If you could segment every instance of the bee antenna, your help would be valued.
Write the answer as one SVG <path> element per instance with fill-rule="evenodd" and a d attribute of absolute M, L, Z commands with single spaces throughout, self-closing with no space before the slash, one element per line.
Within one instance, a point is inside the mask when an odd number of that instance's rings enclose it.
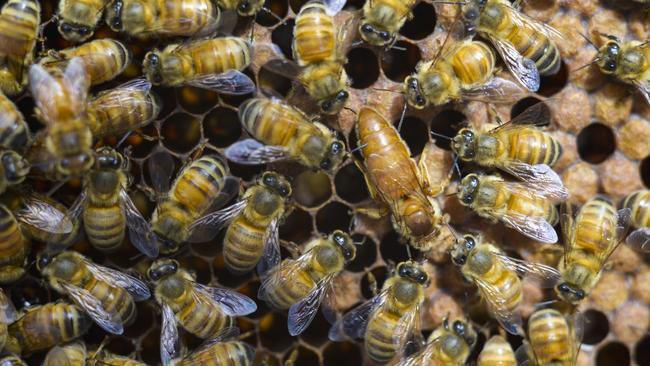
<path fill-rule="evenodd" d="M 402 110 L 399 124 L 398 125 L 398 132 L 400 132 L 404 119 L 407 107 L 407 104 L 405 100 L 404 103 L 403 108 Z"/>
<path fill-rule="evenodd" d="M 452 234 L 457 240 L 462 238 L 461 237 L 460 234 L 448 223 L 446 224 L 449 230 Z"/>
<path fill-rule="evenodd" d="M 349 107 L 345 106 L 343 106 L 343 109 L 347 110 L 355 114 L 356 115 L 359 113 L 355 110 Z"/>
<path fill-rule="evenodd" d="M 574 73 L 590 66 L 594 64 L 600 60 L 600 59 L 601 58 L 597 57 L 590 62 L 574 70 L 573 69 L 573 74 Z"/>
<path fill-rule="evenodd" d="M 444 139 L 447 140 L 451 141 L 452 139 L 451 137 L 441 134 L 437 133 L 433 131 L 430 131 L 430 134 L 435 137 L 439 137 Z"/>
<path fill-rule="evenodd" d="M 351 155 L 353 153 L 362 149 L 368 145 L 368 143 L 358 146 L 355 148 L 349 151 L 348 154 Z"/>
<path fill-rule="evenodd" d="M 455 155 L 453 164 L 456 170 L 460 179 L 462 176 L 458 162 L 459 157 L 456 153 Z"/>
<path fill-rule="evenodd" d="M 436 65 L 438 60 L 440 59 L 442 52 L 444 49 L 448 41 L 451 37 L 451 31 L 448 31 L 442 44 L 439 48 L 437 53 L 433 60 L 432 66 Z M 458 15 L 454 20 L 454 21 L 449 28 L 450 30 L 454 28 L 458 22 L 460 17 Z"/>
<path fill-rule="evenodd" d="M 286 23 L 285 22 L 284 19 L 280 18 L 277 14 L 273 13 L 270 9 L 266 7 L 262 7 L 261 10 L 263 10 L 280 22 L 282 24 Z"/>
<path fill-rule="evenodd" d="M 598 48 L 592 40 L 586 35 L 581 32 L 578 32 L 578 34 L 584 38 L 594 49 L 598 50 Z"/>
<path fill-rule="evenodd" d="M 406 48 L 393 45 L 389 48 L 405 52 L 406 51 L 408 50 Z"/>
<path fill-rule="evenodd" d="M 534 309 L 536 310 L 540 310 L 539 309 L 555 303 L 559 301 L 557 299 L 553 299 L 551 300 L 550 300 L 538 303 L 534 305 Z"/>
<path fill-rule="evenodd" d="M 412 259 L 411 249 L 409 244 L 406 244 L 406 249 L 409 260 L 413 260 Z"/>
<path fill-rule="evenodd" d="M 372 90 L 379 91 L 384 91 L 399 94 L 404 94 L 404 92 L 402 91 L 398 91 L 389 89 L 379 88 L 371 88 Z"/>

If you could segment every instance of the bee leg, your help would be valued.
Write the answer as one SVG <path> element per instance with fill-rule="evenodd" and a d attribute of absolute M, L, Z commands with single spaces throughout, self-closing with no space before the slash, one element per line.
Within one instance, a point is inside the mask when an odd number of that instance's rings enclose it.
<path fill-rule="evenodd" d="M 376 278 L 373 273 L 369 271 L 367 275 L 367 277 L 369 284 L 369 288 L 371 292 L 373 297 L 377 295 L 378 291 L 378 284 Z"/>
<path fill-rule="evenodd" d="M 457 161 L 454 161 L 451 166 L 449 172 L 446 177 L 437 184 L 433 185 L 431 181 L 431 176 L 429 173 L 431 167 L 439 165 L 439 162 L 435 162 L 431 161 L 434 155 L 427 152 L 430 149 L 435 148 L 433 144 L 429 143 L 427 145 L 421 154 L 417 163 L 420 174 L 418 176 L 421 186 L 425 188 L 425 193 L 429 196 L 435 197 L 445 191 L 453 176 L 454 169 L 457 165 Z"/>
<path fill-rule="evenodd" d="M 376 208 L 369 207 L 367 208 L 357 208 L 353 209 L 353 213 L 357 214 L 361 214 L 369 217 L 375 219 L 380 219 L 389 214 L 390 213 L 387 207 L 383 206 L 382 207 Z"/>
<path fill-rule="evenodd" d="M 284 240 L 280 240 L 280 245 L 286 249 L 288 251 L 289 251 L 293 259 L 297 259 L 300 255 L 300 247 L 296 243 Z"/>
<path fill-rule="evenodd" d="M 299 353 L 298 348 L 294 348 L 287 359 L 284 363 L 284 366 L 294 366 L 295 363 L 297 359 Z"/>

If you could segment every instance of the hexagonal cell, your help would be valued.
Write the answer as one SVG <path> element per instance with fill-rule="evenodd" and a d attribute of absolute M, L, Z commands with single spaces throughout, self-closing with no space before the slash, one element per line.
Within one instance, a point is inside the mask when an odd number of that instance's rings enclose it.
<path fill-rule="evenodd" d="M 350 163 L 339 169 L 339 170 L 336 174 L 334 181 L 337 195 L 341 198 L 350 203 L 356 203 L 361 202 L 367 199 L 369 195 L 363 174 L 354 163 Z"/>
<path fill-rule="evenodd" d="M 411 156 L 418 156 L 422 151 L 425 145 L 429 140 L 428 128 L 424 122 L 418 118 L 409 116 L 404 118 L 401 128 L 399 131 L 401 137 L 406 142 L 411 152 Z M 397 128 L 401 122 L 398 119 L 394 124 Z"/>
<path fill-rule="evenodd" d="M 645 187 L 650 189 L 650 156 L 648 156 L 641 162 L 640 167 L 640 174 Z"/>
<path fill-rule="evenodd" d="M 226 147 L 237 141 L 241 135 L 242 131 L 237 112 L 229 108 L 222 107 L 218 107 L 209 112 L 203 119 L 203 128 L 205 136 L 211 144 L 217 147 Z"/>
<path fill-rule="evenodd" d="M 131 144 L 132 138 L 133 135 L 129 137 L 129 142 L 132 147 L 131 151 L 131 155 L 133 158 L 140 159 L 146 158 L 158 144 L 158 138 L 159 136 L 158 131 L 154 125 L 151 124 L 141 129 L 142 135 L 147 137 L 141 137 L 141 140 L 136 144 Z"/>
<path fill-rule="evenodd" d="M 318 347 L 328 342 L 328 334 L 331 324 L 323 314 L 324 311 L 328 311 L 332 315 L 328 315 L 331 321 L 336 321 L 336 315 L 335 311 L 331 309 L 326 309 L 324 310 L 320 309 L 309 326 L 300 336 L 300 338 L 311 345 Z M 327 305 L 321 305 L 322 307 Z"/>
<path fill-rule="evenodd" d="M 385 261 L 390 260 L 394 261 L 396 263 L 409 259 L 409 253 L 407 249 L 407 245 L 403 239 L 393 230 L 392 230 L 382 238 L 380 244 L 380 253 L 382 257 Z M 411 253 L 414 253 L 412 249 Z"/>
<path fill-rule="evenodd" d="M 609 322 L 607 316 L 598 310 L 590 309 L 584 312 L 583 315 L 585 319 L 584 324 L 585 329 L 584 330 L 583 343 L 589 345 L 594 345 L 599 343 L 609 334 Z"/>
<path fill-rule="evenodd" d="M 287 361 L 292 357 L 296 357 L 293 365 L 298 366 L 315 366 L 319 365 L 319 358 L 318 354 L 311 349 L 307 348 L 303 346 L 299 346 L 286 353 L 284 358 L 285 366 Z"/>
<path fill-rule="evenodd" d="M 625 344 L 618 342 L 610 342 L 598 349 L 598 352 L 596 358 L 596 366 L 608 366 L 612 365 L 623 366 L 630 365 L 631 358 L 630 353 L 628 348 Z"/>
<path fill-rule="evenodd" d="M 361 293 L 364 298 L 369 299 L 375 296 L 376 294 L 372 288 L 376 283 L 376 289 L 378 292 L 381 291 L 383 285 L 386 279 L 391 275 L 388 269 L 384 266 L 380 266 L 382 267 L 377 267 L 366 273 L 362 278 L 360 282 L 360 287 Z M 374 278 L 375 284 L 372 283 L 370 273 L 371 273 Z"/>
<path fill-rule="evenodd" d="M 165 147 L 177 153 L 185 153 L 189 152 L 196 147 L 201 137 L 201 122 L 199 118 L 185 113 L 178 113 L 171 116 L 162 122 L 161 133 Z"/>
<path fill-rule="evenodd" d="M 48 290 L 45 283 L 34 277 L 27 275 L 15 282 L 8 293 L 14 306 L 18 309 L 45 304 L 51 300 L 50 292 Z"/>
<path fill-rule="evenodd" d="M 376 261 L 377 251 L 376 243 L 369 237 L 359 234 L 354 234 L 352 237 L 356 245 L 356 256 L 354 260 L 347 265 L 346 269 L 353 272 L 362 272 Z"/>
<path fill-rule="evenodd" d="M 303 243 L 311 238 L 312 218 L 308 213 L 296 207 L 280 227 L 280 237 L 285 240 L 297 243 Z"/>
<path fill-rule="evenodd" d="M 270 92 L 276 93 L 281 96 L 286 97 L 292 89 L 293 84 L 292 80 L 277 73 L 268 69 L 268 68 L 263 66 L 260 70 L 258 74 L 258 82 L 259 88 Z"/>
<path fill-rule="evenodd" d="M 145 164 L 143 164 L 142 169 L 142 177 L 144 181 L 149 187 L 153 187 L 154 185 L 152 181 L 152 175 L 150 171 L 150 166 L 149 161 Z M 173 156 L 171 156 L 172 160 L 174 161 L 175 165 L 173 170 L 172 179 L 172 181 L 181 168 L 181 162 L 180 162 Z"/>
<path fill-rule="evenodd" d="M 293 59 L 292 49 L 293 29 L 295 25 L 295 19 L 289 19 L 275 28 L 271 34 L 271 39 L 273 43 L 279 47 L 282 51 L 285 57 L 289 59 Z"/>
<path fill-rule="evenodd" d="M 289 9 L 289 5 L 287 0 L 266 0 L 263 9 L 255 16 L 255 21 L 259 24 L 266 27 L 270 27 L 281 22 L 283 18 L 287 15 Z"/>
<path fill-rule="evenodd" d="M 123 338 L 111 338 L 106 347 L 106 349 L 115 354 L 120 355 L 128 355 L 135 351 L 134 344 L 130 341 Z"/>
<path fill-rule="evenodd" d="M 537 93 L 546 97 L 550 97 L 556 94 L 562 90 L 567 85 L 568 79 L 568 69 L 564 61 L 562 61 L 559 71 L 555 75 L 543 76 L 540 79 L 540 87 Z"/>
<path fill-rule="evenodd" d="M 348 62 L 345 66 L 345 70 L 352 81 L 351 88 L 364 89 L 369 87 L 379 78 L 379 65 L 377 61 L 377 57 L 372 50 L 361 47 L 360 46 L 349 51 L 347 55 Z"/>
<path fill-rule="evenodd" d="M 350 366 L 357 366 L 362 364 L 362 351 L 359 345 L 351 342 L 335 342 L 327 345 L 323 351 L 323 361 L 325 365 Z"/>
<path fill-rule="evenodd" d="M 187 112 L 195 114 L 203 114 L 211 109 L 219 103 L 219 98 L 217 93 L 203 89 L 191 87 L 184 87 L 177 89 L 178 101 L 180 106 Z"/>
<path fill-rule="evenodd" d="M 579 156 L 585 161 L 592 164 L 597 164 L 606 160 L 609 156 L 615 152 L 616 146 L 615 134 L 609 126 L 599 123 L 592 123 L 583 129 L 577 136 L 577 144 Z"/>
<path fill-rule="evenodd" d="M 450 139 L 454 137 L 462 124 L 466 121 L 465 115 L 461 112 L 454 110 L 443 110 L 434 117 L 431 124 L 431 131 L 434 136 L 436 146 L 446 150 L 451 150 L 450 143 Z"/>
<path fill-rule="evenodd" d="M 305 170 L 296 177 L 293 183 L 293 191 L 292 198 L 299 204 L 306 207 L 315 207 L 319 206 L 328 200 L 332 196 L 332 191 L 330 179 L 328 175 L 321 171 L 317 171 Z"/>
<path fill-rule="evenodd" d="M 328 234 L 337 229 L 342 230 L 347 232 L 349 230 L 350 224 L 352 218 L 350 208 L 341 202 L 331 202 L 319 210 L 316 215 L 316 225 L 319 232 L 326 234 Z"/>
<path fill-rule="evenodd" d="M 160 363 L 160 329 L 158 325 L 154 328 L 151 324 L 147 327 L 150 331 L 145 337 L 140 340 L 140 344 L 141 356 L 142 360 L 148 364 L 153 365 Z"/>
<path fill-rule="evenodd" d="M 290 336 L 287 329 L 287 319 L 285 313 L 274 312 L 267 314 L 263 320 L 260 323 L 259 335 L 262 346 L 274 352 L 283 352 L 290 348 L 294 341 L 293 337 Z"/>
<path fill-rule="evenodd" d="M 420 40 L 425 38 L 434 32 L 437 18 L 435 9 L 432 4 L 424 2 L 420 2 L 413 10 L 414 17 L 406 22 L 400 30 L 400 34 L 412 40 Z"/>
<path fill-rule="evenodd" d="M 529 108 L 538 103 L 542 101 L 535 97 L 527 97 L 518 101 L 512 106 L 510 115 L 512 120 L 513 119 L 525 111 Z M 502 121 L 505 122 L 507 121 Z"/>
<path fill-rule="evenodd" d="M 411 43 L 403 41 L 397 41 L 391 48 L 382 55 L 381 62 L 381 66 L 386 76 L 392 80 L 399 83 L 403 82 L 405 78 L 414 72 L 417 64 L 421 59 L 420 49 L 415 45 Z"/>
<path fill-rule="evenodd" d="M 192 256 L 188 256 L 178 259 L 180 266 L 191 274 L 196 278 L 196 282 L 203 284 L 209 284 L 212 278 L 210 267 L 208 263 L 204 260 L 198 257 Z"/>
<path fill-rule="evenodd" d="M 159 87 L 153 87 L 152 90 L 159 96 L 161 103 L 161 109 L 158 118 L 163 119 L 170 115 L 175 110 L 177 105 L 176 94 L 175 88 Z"/>
<path fill-rule="evenodd" d="M 137 339 L 151 329 L 151 325 L 156 323 L 159 318 L 156 307 L 152 302 L 137 302 L 136 305 L 138 315 L 135 321 L 130 326 L 126 327 L 124 335 L 129 338 L 133 339 Z"/>

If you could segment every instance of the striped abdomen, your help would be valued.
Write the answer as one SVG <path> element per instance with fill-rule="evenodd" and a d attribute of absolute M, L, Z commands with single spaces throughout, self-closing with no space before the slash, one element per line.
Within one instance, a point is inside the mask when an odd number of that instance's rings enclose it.
<path fill-rule="evenodd" d="M 497 335 L 490 338 L 484 346 L 478 357 L 477 366 L 517 366 L 517 360 L 510 344 L 502 337 Z"/>
<path fill-rule="evenodd" d="M 191 353 L 173 366 L 191 366 L 195 365 L 216 366 L 250 366 L 253 362 L 255 354 L 255 350 L 249 345 L 243 342 L 237 341 L 230 341 L 226 342 L 219 342 L 208 348 L 195 352 Z"/>
<path fill-rule="evenodd" d="M 61 302 L 51 303 L 29 309 L 23 316 L 9 326 L 9 334 L 16 339 L 22 350 L 23 354 L 46 349 L 67 342 L 83 335 L 90 327 L 92 323 L 90 319 L 76 306 Z"/>
<path fill-rule="evenodd" d="M 187 213 L 193 221 L 201 217 L 212 204 L 224 187 L 226 177 L 229 175 L 227 169 L 223 162 L 216 157 L 210 156 L 203 156 L 185 168 L 174 182 L 169 195 L 169 199 L 177 202 L 186 208 Z"/>
<path fill-rule="evenodd" d="M 499 194 L 496 200 L 495 209 L 500 210 L 505 213 L 510 212 L 533 217 L 540 217 L 547 221 L 549 224 L 553 225 L 557 224 L 559 217 L 557 210 L 551 201 L 539 196 L 526 194 L 521 194 L 516 190 L 507 192 L 505 190 Z"/>
<path fill-rule="evenodd" d="M 187 65 L 183 71 L 185 80 L 190 80 L 200 75 L 219 74 L 231 70 L 242 70 L 250 64 L 251 60 L 251 53 L 250 46 L 248 42 L 238 37 L 224 37 L 195 42 L 179 49 L 175 53 L 183 59 L 192 61 L 192 65 Z"/>
<path fill-rule="evenodd" d="M 213 338 L 220 330 L 234 325 L 234 319 L 224 314 L 217 304 L 202 299 L 198 302 L 196 297 L 192 294 L 194 290 L 187 285 L 184 292 L 178 297 L 173 299 L 168 298 L 164 300 L 172 309 L 176 315 L 176 319 L 182 326 L 186 330 L 200 338 L 205 339 Z"/>
<path fill-rule="evenodd" d="M 401 28 L 411 13 L 412 8 L 415 4 L 415 1 L 411 0 L 373 0 L 365 3 L 363 9 L 363 14 L 364 22 L 375 25 L 391 33 L 396 32 Z"/>
<path fill-rule="evenodd" d="M 371 359 L 378 363 L 386 363 L 394 357 L 398 347 L 395 343 L 394 338 L 397 328 L 400 324 L 400 320 L 402 315 L 385 307 L 377 310 L 371 317 L 368 323 L 365 334 L 365 349 Z"/>
<path fill-rule="evenodd" d="M 650 190 L 640 190 L 635 192 L 634 192 L 626 197 L 623 202 L 623 207 L 631 209 L 631 216 L 632 226 L 637 228 L 650 227 Z"/>
<path fill-rule="evenodd" d="M 550 166 L 556 163 L 561 156 L 562 152 L 562 148 L 558 141 L 549 134 L 532 127 L 522 127 L 514 129 L 508 129 L 502 132 L 496 131 L 497 135 L 500 140 L 507 143 L 507 147 L 505 152 L 507 159 L 519 161 L 532 165 L 539 164 L 546 164 Z"/>
<path fill-rule="evenodd" d="M 96 205 L 89 202 L 86 207 L 83 214 L 83 218 L 86 235 L 93 246 L 102 251 L 112 251 L 118 249 L 125 235 L 126 222 L 119 204 L 115 205 Z"/>
<path fill-rule="evenodd" d="M 35 0 L 9 0 L 2 8 L 0 15 L 0 51 L 0 90 L 8 95 L 15 95 L 22 91 L 27 82 L 27 74 L 33 58 L 33 53 L 40 23 L 40 3 Z"/>
<path fill-rule="evenodd" d="M 314 278 L 315 272 L 303 270 L 292 275 L 290 283 L 282 283 L 285 281 L 274 281 L 280 285 L 278 285 L 269 291 L 267 291 L 265 300 L 274 308 L 279 310 L 283 310 L 287 309 L 305 297 L 316 285 L 320 278 Z M 281 263 L 279 269 L 271 275 L 274 276 L 282 276 L 283 266 L 287 263 Z"/>
<path fill-rule="evenodd" d="M 11 149 L 24 149 L 25 147 L 30 145 L 31 138 L 29 129 L 22 114 L 12 101 L 1 92 L 0 93 L 0 147 Z"/>
<path fill-rule="evenodd" d="M 463 268 L 463 272 L 466 272 L 468 278 L 478 278 L 490 285 L 497 293 L 493 295 L 497 297 L 503 304 L 503 308 L 514 311 L 522 301 L 523 295 L 521 281 L 515 272 L 506 268 L 493 251 L 485 247 L 478 249 L 468 257 L 467 263 Z M 488 270 L 486 263 L 492 263 Z M 482 268 L 487 268 L 484 272 L 480 273 Z"/>
<path fill-rule="evenodd" d="M 66 49 L 57 52 L 63 57 L 63 61 L 55 62 L 48 62 L 49 59 L 39 62 L 48 66 L 55 66 L 64 70 L 69 60 L 75 57 L 81 57 L 83 60 L 92 85 L 96 85 L 111 80 L 123 72 L 130 62 L 130 54 L 127 48 L 121 42 L 111 39 L 97 39 L 74 48 Z"/>
<path fill-rule="evenodd" d="M 569 327 L 564 316 L 556 310 L 552 309 L 542 309 L 532 314 L 528 323 L 528 337 L 532 352 L 537 365 L 572 365 L 574 350 L 572 348 L 574 341 Z"/>
<path fill-rule="evenodd" d="M 9 209 L 5 205 L 0 205 L 0 283 L 8 283 L 17 280 L 24 272 L 23 267 L 26 257 L 29 253 L 30 249 L 30 242 L 23 235 L 16 219 Z"/>
<path fill-rule="evenodd" d="M 52 348 L 47 354 L 42 366 L 86 366 L 86 360 L 87 354 L 85 344 L 81 342 L 74 342 L 61 347 Z"/>
<path fill-rule="evenodd" d="M 231 272 L 239 274 L 251 271 L 256 265 L 263 254 L 264 244 L 263 240 L 268 223 L 252 221 L 248 220 L 244 215 L 240 215 L 229 226 L 224 239 L 224 248 L 223 250 L 225 265 Z"/>
<path fill-rule="evenodd" d="M 312 1 L 302 7 L 296 19 L 294 30 L 293 51 L 294 57 L 302 67 L 312 63 L 327 61 L 333 61 L 337 59 L 336 48 L 336 37 L 333 17 L 327 14 L 324 4 L 320 1 Z"/>
<path fill-rule="evenodd" d="M 579 250 L 588 252 L 600 256 L 613 250 L 617 242 L 617 213 L 614 207 L 608 202 L 602 199 L 596 198 L 586 203 L 580 210 L 574 224 L 574 241 L 572 244 L 572 250 Z"/>
<path fill-rule="evenodd" d="M 122 321 L 122 324 L 127 325 L 131 324 L 135 319 L 137 315 L 137 312 L 133 298 L 131 296 L 127 291 L 120 287 L 114 287 L 103 281 L 97 280 L 93 277 L 82 283 L 74 284 L 89 291 L 96 298 L 101 302 L 105 310 L 109 313 L 118 315 Z"/>
<path fill-rule="evenodd" d="M 453 54 L 450 61 L 454 71 L 461 83 L 463 88 L 468 88 L 475 85 L 483 84 L 491 78 L 494 70 L 496 60 L 495 55 L 491 48 L 485 43 L 478 41 L 465 41 Z"/>

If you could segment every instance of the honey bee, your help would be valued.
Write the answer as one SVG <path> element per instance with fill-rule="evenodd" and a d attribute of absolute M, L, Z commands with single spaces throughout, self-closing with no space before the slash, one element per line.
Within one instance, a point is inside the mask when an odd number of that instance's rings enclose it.
<path fill-rule="evenodd" d="M 155 298 L 162 308 L 162 324 L 160 346 L 161 358 L 163 365 L 167 365 L 179 355 L 177 323 L 181 325 L 185 330 L 203 339 L 209 339 L 217 336 L 222 329 L 233 326 L 235 316 L 243 316 L 254 312 L 257 308 L 255 302 L 246 296 L 234 291 L 224 288 L 210 287 L 197 283 L 194 277 L 188 272 L 180 267 L 178 262 L 172 259 L 161 259 L 152 263 L 147 273 L 149 278 L 155 286 Z"/>
<path fill-rule="evenodd" d="M 500 221 L 506 226 L 514 229 L 530 238 L 543 243 L 556 243 L 558 238 L 553 226 L 560 220 L 557 210 L 549 198 L 553 196 L 547 194 L 548 188 L 538 184 L 507 182 L 500 176 L 496 174 L 490 175 L 471 173 L 464 177 L 459 186 L 457 196 L 461 204 L 469 207 L 482 217 L 494 222 Z"/>
<path fill-rule="evenodd" d="M 333 282 L 349 262 L 355 259 L 356 247 L 348 234 L 336 229 L 328 237 L 312 239 L 306 246 L 301 256 L 295 259 L 286 259 L 270 270 L 263 280 L 258 293 L 258 298 L 264 300 L 273 308 L 280 310 L 289 309 L 288 318 L 288 332 L 293 336 L 301 334 L 309 325 L 315 316 L 323 300 L 330 295 Z"/>
<path fill-rule="evenodd" d="M 31 145 L 32 137 L 28 126 L 22 114 L 13 102 L 2 93 L 0 91 L 0 147 L 7 149 L 17 150 L 26 148 Z"/>
<path fill-rule="evenodd" d="M 0 365 L 3 366 L 28 366 L 28 364 L 19 357 L 14 355 L 6 355 L 8 356 L 0 357 Z"/>
<path fill-rule="evenodd" d="M 106 38 L 91 41 L 78 46 L 57 51 L 55 50 L 49 50 L 46 56 L 40 59 L 37 63 L 48 69 L 54 69 L 65 70 L 70 60 L 76 57 L 80 57 L 83 61 L 87 73 L 90 80 L 90 85 L 97 85 L 113 79 L 122 73 L 131 62 L 131 54 L 124 44 L 116 40 Z"/>
<path fill-rule="evenodd" d="M 226 157 L 233 162 L 252 165 L 263 164 L 286 159 L 294 159 L 308 167 L 326 170 L 333 170 L 340 164 L 345 155 L 345 143 L 337 138 L 335 133 L 322 124 L 310 121 L 304 113 L 298 109 L 289 105 L 278 99 L 252 98 L 242 103 L 239 108 L 239 117 L 245 129 L 255 139 L 245 139 L 230 146 L 225 152 Z"/>
<path fill-rule="evenodd" d="M 7 296 L 1 288 L 0 291 L 0 350 L 3 350 L 8 336 L 8 325 L 14 322 L 17 318 L 18 314 L 11 300 Z"/>
<path fill-rule="evenodd" d="M 48 352 L 42 365 L 43 366 L 85 366 L 87 357 L 86 347 L 83 342 L 75 342 L 60 346 L 56 346 L 52 348 Z"/>
<path fill-rule="evenodd" d="M 113 0 L 106 10 L 106 22 L 114 32 L 122 32 L 139 39 L 145 39 L 157 37 L 202 36 L 216 32 L 220 18 L 220 12 L 214 0 L 177 0 L 173 1 L 161 0 Z"/>
<path fill-rule="evenodd" d="M 148 162 L 155 190 L 159 192 L 165 192 L 164 196 L 160 199 L 152 215 L 151 225 L 160 246 L 160 252 L 165 253 L 175 252 L 181 245 L 190 239 L 194 241 L 205 241 L 210 239 L 203 235 L 211 236 L 212 231 L 203 231 L 199 233 L 195 233 L 190 230 L 190 225 L 206 215 L 221 207 L 239 193 L 239 179 L 230 175 L 227 164 L 217 155 L 206 155 L 186 165 L 177 176 L 170 189 L 168 184 L 174 164 L 169 154 L 163 151 L 159 151 L 151 156 Z M 219 227 L 212 227 L 213 231 L 218 231 Z"/>
<path fill-rule="evenodd" d="M 522 346 L 525 353 L 518 350 L 517 354 L 525 354 L 532 362 L 535 366 L 571 366 L 576 365 L 580 345 L 581 327 L 576 321 L 580 317 L 576 316 L 568 318 L 555 309 L 539 309 L 532 314 L 528 321 L 528 327 L 527 342 Z"/>
<path fill-rule="evenodd" d="M 478 357 L 477 366 L 517 366 L 517 360 L 510 344 L 500 335 L 496 335 L 489 339 L 484 346 Z"/>
<path fill-rule="evenodd" d="M 410 244 L 419 250 L 426 251 L 431 249 L 440 233 L 441 227 L 448 219 L 447 215 L 443 215 L 437 203 L 433 198 L 427 177 L 421 173 L 420 168 L 412 158 L 409 148 L 401 138 L 394 126 L 390 123 L 376 110 L 368 107 L 363 107 L 359 112 L 357 131 L 359 146 L 363 146 L 361 152 L 364 158 L 366 182 L 373 198 L 388 206 L 392 214 L 393 225 L 398 233 L 409 240 Z M 425 163 L 420 159 L 420 165 Z"/>
<path fill-rule="evenodd" d="M 398 0 L 375 0 L 366 2 L 365 3 L 362 10 L 362 17 L 359 26 L 359 34 L 364 41 L 374 46 L 391 46 L 396 40 L 397 33 L 406 21 L 413 17 L 412 11 L 413 7 L 417 4 L 417 0 L 396 1 Z"/>
<path fill-rule="evenodd" d="M 562 275 L 562 281 L 555 288 L 558 297 L 564 301 L 573 304 L 577 304 L 587 297 L 600 278 L 603 267 L 609 257 L 623 240 L 629 225 L 631 212 L 629 208 L 622 209 L 617 211 L 611 203 L 603 197 L 597 196 L 586 203 L 575 213 L 570 205 L 563 205 L 564 212 L 561 217 L 561 223 L 564 236 L 564 253 L 558 265 L 558 269 Z"/>
<path fill-rule="evenodd" d="M 223 241 L 223 252 L 225 265 L 232 273 L 242 274 L 250 271 L 258 264 L 258 273 L 264 273 L 280 262 L 280 252 L 278 232 L 280 224 L 286 215 L 291 193 L 291 185 L 284 177 L 274 172 L 267 171 L 258 180 L 256 184 L 248 189 L 239 202 L 224 210 L 211 213 L 198 220 L 190 226 L 190 230 L 195 230 L 203 226 L 220 227 L 230 222 Z"/>
<path fill-rule="evenodd" d="M 472 0 L 464 2 L 461 6 L 462 17 L 467 31 L 471 34 L 477 32 L 481 36 L 491 41 L 512 74 L 525 88 L 531 91 L 538 91 L 540 84 L 540 76 L 553 75 L 559 71 L 561 64 L 561 57 L 555 42 L 561 41 L 563 37 L 561 33 L 548 25 L 531 18 L 514 8 L 508 0 Z"/>
<path fill-rule="evenodd" d="M 47 125 L 44 144 L 47 150 L 55 159 L 55 170 L 63 176 L 78 176 L 89 170 L 95 161 L 92 152 L 92 134 L 86 122 L 87 115 L 86 109 L 90 77 L 86 73 L 84 63 L 81 58 L 76 57 L 71 60 L 62 73 L 54 70 L 50 73 L 38 64 L 32 65 L 29 73 L 30 87 L 37 109 L 37 117 Z"/>
<path fill-rule="evenodd" d="M 228 366 L 252 366 L 255 356 L 255 349 L 247 343 L 230 339 L 235 337 L 240 333 L 237 327 L 228 327 L 219 331 L 215 337 L 205 342 L 198 348 L 185 356 L 174 359 L 167 366 L 221 365 Z"/>
<path fill-rule="evenodd" d="M 0 151 L 0 193 L 6 192 L 7 187 L 17 185 L 23 182 L 30 170 L 30 163 L 19 154 L 12 150 Z"/>
<path fill-rule="evenodd" d="M 146 284 L 133 276 L 96 264 L 77 252 L 69 251 L 54 254 L 47 251 L 40 254 L 37 260 L 37 268 L 48 281 L 51 287 L 61 294 L 65 294 L 70 298 L 105 331 L 114 334 L 122 334 L 124 325 L 132 323 L 135 319 L 137 310 L 134 301 L 141 301 L 150 297 L 150 293 Z"/>
<path fill-rule="evenodd" d="M 80 226 L 78 221 L 71 221 L 66 217 L 67 207 L 49 197 L 31 192 L 29 196 L 23 195 L 18 195 L 17 200 L 8 202 L 7 207 L 13 211 L 20 224 L 22 231 L 26 236 L 44 243 L 61 248 L 67 248 L 80 238 Z"/>
<path fill-rule="evenodd" d="M 637 229 L 627 236 L 626 243 L 631 246 L 646 251 L 650 248 L 650 190 L 639 190 L 628 195 L 623 202 L 623 207 L 629 209 L 631 213 L 631 225 Z"/>
<path fill-rule="evenodd" d="M 560 281 L 560 274 L 554 268 L 541 264 L 529 262 L 508 257 L 498 248 L 492 244 L 481 242 L 480 238 L 469 235 L 458 236 L 451 250 L 452 263 L 460 267 L 461 272 L 466 279 L 477 286 L 482 298 L 486 302 L 488 310 L 508 333 L 523 335 L 522 321 L 518 309 L 523 297 L 522 284 L 519 276 L 538 279 L 542 287 L 551 287 Z"/>
<path fill-rule="evenodd" d="M 648 64 L 650 61 L 650 49 L 647 41 L 637 41 L 621 42 L 617 37 L 610 35 L 603 35 L 609 40 L 601 47 L 600 47 L 594 61 L 603 74 L 612 75 L 622 82 L 635 86 L 648 103 L 650 103 L 650 77 Z"/>
<path fill-rule="evenodd" d="M 9 96 L 13 96 L 22 92 L 28 81 L 28 70 L 33 61 L 33 54 L 39 29 L 41 8 L 38 0 L 8 0 L 0 11 L 0 42 L 3 46 L 0 53 L 0 88 L 3 93 Z"/>
<path fill-rule="evenodd" d="M 420 264 L 410 260 L 398 264 L 396 272 L 384 284 L 380 293 L 348 313 L 334 324 L 329 332 L 329 339 L 333 341 L 341 341 L 347 338 L 358 339 L 365 338 L 364 348 L 371 359 L 378 363 L 386 363 L 398 354 L 402 354 L 411 339 L 419 334 L 421 339 L 419 326 L 420 320 L 419 311 L 425 296 L 424 291 L 430 283 L 429 276 Z"/>
<path fill-rule="evenodd" d="M 92 36 L 97 25 L 102 16 L 104 9 L 108 4 L 110 0 L 59 0 L 58 11 L 56 16 L 58 19 L 58 32 L 67 40 L 76 43 L 83 42 Z"/>
<path fill-rule="evenodd" d="M 22 313 L 15 322 L 9 326 L 9 337 L 7 347 L 10 352 L 17 354 L 27 354 L 60 345 L 80 337 L 86 333 L 93 323 L 84 312 L 76 306 L 62 302 L 55 302 L 29 308 Z"/>
<path fill-rule="evenodd" d="M 477 340 L 477 334 L 470 324 L 461 320 L 457 320 L 450 326 L 448 319 L 445 319 L 442 326 L 437 328 L 429 337 L 424 349 L 414 355 L 402 360 L 395 365 L 398 366 L 446 365 L 452 366 L 454 365 L 458 366 L 465 365 L 468 357 Z"/>

